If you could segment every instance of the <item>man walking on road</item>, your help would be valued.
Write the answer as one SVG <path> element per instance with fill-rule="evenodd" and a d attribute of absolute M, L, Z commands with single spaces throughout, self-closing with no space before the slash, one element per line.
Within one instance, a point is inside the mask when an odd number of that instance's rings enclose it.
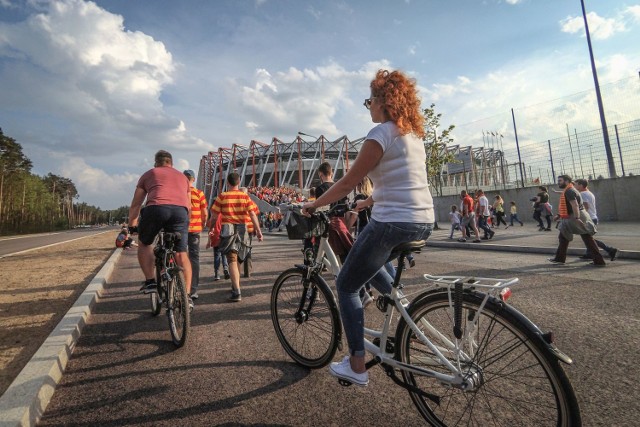
<path fill-rule="evenodd" d="M 462 211 L 461 226 L 462 238 L 457 240 L 461 242 L 466 242 L 467 236 L 467 226 L 471 227 L 475 233 L 476 239 L 472 242 L 476 243 L 480 243 L 479 233 L 476 224 L 474 208 L 474 202 L 470 195 L 469 196 L 466 190 L 461 190 L 460 197 L 462 201 Z"/>
<path fill-rule="evenodd" d="M 575 182 L 575 187 L 580 193 L 583 203 L 585 209 L 596 226 L 598 223 L 595 196 L 588 188 L 588 181 L 585 179 L 577 179 Z M 594 239 L 597 246 L 608 253 L 612 262 L 617 258 L 618 248 L 610 247 L 600 240 Z M 587 248 L 587 252 L 580 257 L 583 259 L 593 259 L 593 256 Z"/>
<path fill-rule="evenodd" d="M 234 172 L 228 175 L 227 182 L 230 189 L 217 197 L 215 202 L 211 209 L 211 222 L 215 225 L 218 215 L 222 216 L 221 240 L 219 246 L 223 254 L 227 256 L 232 287 L 229 302 L 241 302 L 240 277 L 238 262 L 238 254 L 245 249 L 247 236 L 246 227 L 246 216 L 249 215 L 254 226 L 259 241 L 262 241 L 263 237 L 256 214 L 257 208 L 248 195 L 239 189 L 240 176 Z"/>
<path fill-rule="evenodd" d="M 493 238 L 495 232 L 491 230 L 488 224 L 488 219 L 491 215 L 489 206 L 489 202 L 483 191 L 484 190 L 479 189 L 475 192 L 478 199 L 476 216 L 478 220 L 478 227 L 482 229 L 484 232 L 483 240 L 488 240 Z"/>
<path fill-rule="evenodd" d="M 573 186 L 571 177 L 567 175 L 562 175 L 558 177 L 558 186 L 564 190 L 560 198 L 558 215 L 556 215 L 556 221 L 560 220 L 559 229 L 559 245 L 556 251 L 555 257 L 549 259 L 550 262 L 556 264 L 564 264 L 566 260 L 566 255 L 569 242 L 573 240 L 573 234 L 579 234 L 588 250 L 592 253 L 594 261 L 590 264 L 599 267 L 604 267 L 606 264 L 592 236 L 596 233 L 595 226 L 585 209 L 579 191 Z"/>
<path fill-rule="evenodd" d="M 190 185 L 190 214 L 188 232 L 188 253 L 192 268 L 191 299 L 198 299 L 199 273 L 200 273 L 199 262 L 200 237 L 203 227 L 203 223 L 206 223 L 208 216 L 207 202 L 203 192 L 194 186 L 195 178 L 195 174 L 193 170 L 186 170 L 182 173 L 188 178 Z"/>
<path fill-rule="evenodd" d="M 128 224 L 133 227 L 138 226 L 139 241 L 138 260 L 145 277 L 145 281 L 141 289 L 145 294 L 157 292 L 157 286 L 155 278 L 155 260 L 152 243 L 158 233 L 162 228 L 166 232 L 179 232 L 182 237 L 176 244 L 176 261 L 183 269 L 188 294 L 190 294 L 190 288 L 192 276 L 191 266 L 187 252 L 187 239 L 189 219 L 190 195 L 189 183 L 184 174 L 173 168 L 172 157 L 169 152 L 161 150 L 156 153 L 154 168 L 144 173 L 138 181 L 130 207 Z M 141 208 L 146 197 L 146 208 Z M 193 307 L 191 296 L 188 304 Z"/>

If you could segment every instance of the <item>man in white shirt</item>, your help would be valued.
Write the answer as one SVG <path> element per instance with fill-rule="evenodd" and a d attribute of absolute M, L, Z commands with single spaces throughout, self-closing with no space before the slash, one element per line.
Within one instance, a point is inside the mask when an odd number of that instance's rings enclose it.
<path fill-rule="evenodd" d="M 585 179 L 577 179 L 575 182 L 575 187 L 580 193 L 584 207 L 592 220 L 597 225 L 598 223 L 595 196 L 592 192 L 588 190 L 588 181 Z M 618 250 L 617 248 L 607 246 L 604 242 L 594 239 L 598 247 L 606 251 L 609 254 L 611 262 L 615 260 L 617 256 Z M 587 252 L 579 258 L 592 260 L 593 256 L 588 249 Z"/>
<path fill-rule="evenodd" d="M 495 232 L 491 230 L 488 224 L 488 219 L 491 215 L 489 206 L 489 202 L 482 189 L 478 189 L 476 192 L 476 197 L 478 198 L 477 209 L 478 227 L 484 231 L 484 235 L 483 240 L 488 240 L 493 238 Z"/>

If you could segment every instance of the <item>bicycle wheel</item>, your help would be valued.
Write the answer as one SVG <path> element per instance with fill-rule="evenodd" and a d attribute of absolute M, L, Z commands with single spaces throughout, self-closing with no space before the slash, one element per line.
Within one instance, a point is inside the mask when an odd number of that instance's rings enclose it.
<path fill-rule="evenodd" d="M 156 266 L 156 273 L 157 293 L 150 293 L 150 303 L 152 315 L 156 316 L 160 313 L 162 305 L 161 304 L 161 295 L 160 295 L 162 287 L 162 281 L 161 268 L 158 266 Z"/>
<path fill-rule="evenodd" d="M 190 309 L 188 303 L 188 298 L 185 285 L 185 281 L 183 273 L 181 269 L 176 268 L 173 273 L 167 289 L 168 297 L 168 308 L 167 312 L 169 323 L 169 327 L 173 342 L 178 347 L 182 347 L 185 343 L 189 332 L 190 324 Z"/>
<path fill-rule="evenodd" d="M 277 279 L 273 287 L 271 295 L 271 316 L 276 334 L 281 344 L 292 359 L 300 365 L 310 368 L 320 368 L 327 365 L 333 358 L 341 338 L 341 325 L 336 301 L 329 287 L 321 277 L 313 276 L 308 282 L 304 277 L 303 272 L 295 267 L 282 273 Z"/>
<path fill-rule="evenodd" d="M 490 299 L 478 318 L 477 329 L 472 336 L 459 339 L 460 350 L 469 356 L 459 361 L 465 375 L 472 376 L 477 385 L 470 392 L 444 385 L 435 379 L 402 371 L 404 379 L 407 383 L 425 392 L 439 396 L 441 400 L 439 404 L 415 392 L 409 392 L 415 405 L 425 420 L 435 426 L 467 425 L 540 426 L 581 426 L 581 420 L 578 404 L 571 384 L 556 358 L 551 355 L 537 336 L 512 314 L 512 310 L 495 299 Z M 410 310 L 411 319 L 453 365 L 458 366 L 455 350 L 451 345 L 456 342 L 453 332 L 453 310 L 449 306 L 448 292 L 438 292 L 417 302 Z M 438 360 L 432 351 L 418 339 L 406 322 L 401 320 L 396 335 L 396 358 L 403 362 L 444 373 L 450 373 Z M 483 297 L 478 294 L 465 292 L 463 296 L 463 319 L 462 330 L 472 323 Z"/>

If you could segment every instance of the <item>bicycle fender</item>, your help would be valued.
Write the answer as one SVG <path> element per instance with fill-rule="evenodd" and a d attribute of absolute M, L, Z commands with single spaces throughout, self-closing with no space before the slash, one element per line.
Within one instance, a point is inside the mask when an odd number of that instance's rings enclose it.
<path fill-rule="evenodd" d="M 490 301 L 494 304 L 500 305 L 502 309 L 506 310 L 530 331 L 537 337 L 539 343 L 552 354 L 555 358 L 564 363 L 569 365 L 573 364 L 573 359 L 563 352 L 553 343 L 547 341 L 547 335 L 536 325 L 522 313 L 511 306 L 494 297 L 490 297 Z"/>

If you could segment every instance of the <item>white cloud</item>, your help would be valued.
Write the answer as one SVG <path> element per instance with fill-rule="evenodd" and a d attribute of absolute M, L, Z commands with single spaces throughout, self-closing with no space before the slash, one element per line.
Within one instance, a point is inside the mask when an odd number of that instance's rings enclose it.
<path fill-rule="evenodd" d="M 379 68 L 388 68 L 389 64 L 385 61 L 366 63 L 358 70 L 350 71 L 335 62 L 312 69 L 300 69 L 292 67 L 285 71 L 270 72 L 264 69 L 257 69 L 252 82 L 233 81 L 229 95 L 236 98 L 240 94 L 238 111 L 244 114 L 245 127 L 256 135 L 264 137 L 273 136 L 295 135 L 298 130 L 310 133 L 339 136 L 358 128 L 358 135 L 364 132 L 365 126 L 371 123 L 368 114 L 360 116 L 365 121 L 358 126 L 360 118 L 354 122 L 352 119 L 355 91 L 364 97 L 369 95 L 368 83 Z M 348 128 L 339 124 L 344 119 L 351 122 Z M 337 114 L 341 110 L 345 114 Z"/>
<path fill-rule="evenodd" d="M 511 5 L 515 5 L 523 2 L 521 1 L 523 0 L 506 0 L 506 3 Z"/>
<path fill-rule="evenodd" d="M 520 144 L 539 148 L 545 144 L 537 144 L 547 140 L 566 136 L 566 127 L 580 131 L 599 129 L 600 123 L 590 66 L 581 59 L 558 53 L 550 57 L 533 57 L 508 64 L 487 74 L 471 79 L 459 76 L 455 82 L 435 84 L 429 88 L 432 92 L 423 99 L 435 101 L 437 111 L 443 114 L 441 122 L 443 126 L 456 125 L 453 135 L 456 144 L 479 146 L 483 145 L 482 131 L 497 131 L 505 136 L 504 147 L 511 161 L 516 158 L 513 125 L 510 109 L 514 110 Z M 597 65 L 609 125 L 627 122 L 637 118 L 637 109 L 630 106 L 638 105 L 640 98 L 636 76 L 629 75 L 638 58 L 618 54 L 602 58 Z M 558 69 L 570 70 L 566 73 L 557 73 Z"/>
<path fill-rule="evenodd" d="M 601 17 L 594 12 L 587 13 L 587 18 L 591 35 L 594 39 L 603 40 L 612 37 L 614 34 L 625 31 L 625 24 L 620 19 L 614 18 L 605 18 Z M 584 20 L 582 16 L 578 16 L 576 17 L 568 17 L 560 22 L 562 31 L 570 34 L 581 33 L 584 37 Z"/>
<path fill-rule="evenodd" d="M 84 158 L 78 157 L 64 157 L 57 154 L 52 154 L 53 158 L 60 162 L 59 173 L 73 181 L 76 186 L 81 200 L 86 201 L 90 200 L 90 204 L 101 205 L 100 198 L 102 196 L 103 204 L 110 196 L 110 194 L 123 194 L 122 201 L 122 205 L 129 203 L 135 187 L 140 175 L 127 173 L 118 174 L 108 173 L 101 169 L 93 167 L 85 162 Z"/>
<path fill-rule="evenodd" d="M 16 135 L 25 148 L 43 160 L 34 171 L 38 173 L 65 173 L 45 160 L 59 154 L 70 159 L 85 158 L 90 175 L 75 174 L 86 183 L 89 177 L 101 176 L 98 171 L 120 177 L 124 170 L 140 171 L 139 159 L 150 156 L 160 148 L 200 155 L 212 149 L 212 145 L 191 135 L 184 121 L 168 115 L 161 99 L 164 90 L 173 83 L 177 65 L 164 44 L 141 32 L 126 30 L 122 16 L 110 13 L 93 3 L 80 0 L 41 1 L 31 0 L 32 14 L 22 22 L 0 24 L 0 58 L 4 61 L 0 71 L 0 90 L 3 100 L 3 111 L 28 111 L 20 126 L 38 128 L 38 132 Z M 105 207 L 105 187 L 94 193 L 97 187 L 89 183 L 83 184 L 83 200 Z M 110 190 L 118 191 L 123 180 L 111 183 Z M 127 203 L 120 194 L 119 204 Z"/>
<path fill-rule="evenodd" d="M 630 6 L 625 9 L 625 14 L 627 15 L 633 20 L 640 23 L 640 5 L 632 5 L 634 6 Z"/>

